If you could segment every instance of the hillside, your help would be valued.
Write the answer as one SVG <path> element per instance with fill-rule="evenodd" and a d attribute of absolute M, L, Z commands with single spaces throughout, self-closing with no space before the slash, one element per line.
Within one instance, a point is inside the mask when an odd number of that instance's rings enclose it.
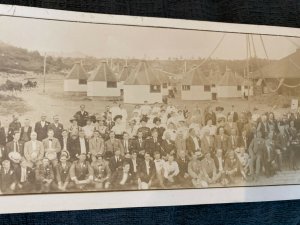
<path fill-rule="evenodd" d="M 19 74 L 25 74 L 26 72 L 43 73 L 44 55 L 37 51 L 30 51 L 26 49 L 15 47 L 0 41 L 0 72 Z M 67 73 L 75 62 L 81 61 L 87 71 L 90 71 L 96 67 L 98 63 L 105 59 L 99 59 L 92 57 L 85 56 L 85 55 L 81 53 L 73 54 L 78 57 L 70 57 L 65 53 L 65 57 L 63 53 L 56 54 L 52 53 L 47 56 L 47 65 L 46 67 L 47 73 Z M 194 65 L 198 65 L 205 60 L 200 58 L 196 59 L 187 59 L 189 60 L 174 58 L 170 58 L 167 60 L 161 60 L 157 59 L 153 60 L 149 60 L 151 65 L 156 68 L 162 69 L 171 73 L 178 74 L 183 74 L 186 65 L 187 70 L 191 69 Z M 226 66 L 230 67 L 234 71 L 243 74 L 246 66 L 246 60 L 232 60 L 210 59 L 201 67 L 204 73 L 208 74 L 210 70 L 218 68 L 222 71 L 224 71 Z M 251 59 L 249 63 L 250 65 L 250 71 L 254 71 L 268 63 L 268 61 L 264 59 Z M 125 59 L 113 59 L 112 66 L 110 60 L 108 60 L 109 64 L 111 65 L 115 72 L 119 72 L 125 64 Z M 138 59 L 128 59 L 127 62 L 129 66 L 133 67 L 138 63 Z"/>

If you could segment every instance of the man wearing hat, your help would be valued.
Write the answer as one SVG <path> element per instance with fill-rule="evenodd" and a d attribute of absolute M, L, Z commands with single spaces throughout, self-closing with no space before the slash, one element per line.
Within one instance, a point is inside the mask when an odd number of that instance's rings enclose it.
<path fill-rule="evenodd" d="M 47 135 L 48 137 L 42 141 L 44 148 L 45 152 L 45 156 L 50 160 L 54 167 L 57 163 L 57 157 L 61 150 L 61 146 L 59 141 L 58 139 L 54 137 L 54 131 L 51 129 L 49 129 L 47 133 Z"/>
<path fill-rule="evenodd" d="M 17 179 L 14 169 L 11 166 L 11 164 L 9 160 L 4 160 L 2 163 L 2 167 L 0 171 L 0 189 L 3 194 L 10 194 L 14 193 L 15 189 L 16 189 Z"/>
<path fill-rule="evenodd" d="M 75 117 L 77 118 L 78 122 L 78 126 L 83 127 L 86 125 L 86 120 L 89 115 L 90 114 L 86 111 L 85 110 L 85 106 L 83 103 L 81 106 L 80 104 L 80 109 L 79 111 L 75 113 Z"/>
<path fill-rule="evenodd" d="M 71 180 L 75 183 L 75 188 L 81 190 L 88 190 L 91 186 L 93 179 L 93 170 L 89 162 L 85 159 L 87 159 L 87 155 L 84 153 L 82 153 L 77 156 L 78 160 L 74 162 L 73 163 L 70 169 L 70 176 Z"/>
<path fill-rule="evenodd" d="M 44 157 L 42 160 L 42 163 L 38 165 L 35 171 L 36 175 L 36 187 L 38 192 L 47 192 L 51 191 L 52 187 L 52 184 L 54 180 L 54 173 L 53 168 L 48 158 Z"/>
<path fill-rule="evenodd" d="M 47 134 L 48 128 L 50 124 L 50 122 L 46 121 L 46 114 L 42 114 L 41 119 L 40 121 L 36 122 L 34 130 L 37 134 L 37 139 L 38 141 L 42 141 L 43 139 L 47 138 Z"/>
<path fill-rule="evenodd" d="M 70 181 L 70 169 L 72 164 L 68 161 L 70 157 L 69 153 L 66 151 L 62 151 L 61 155 L 60 156 L 60 160 L 56 166 L 55 169 L 55 176 L 58 187 L 59 190 L 62 191 L 66 191 L 66 190 L 71 188 L 72 186 L 71 182 Z"/>
<path fill-rule="evenodd" d="M 95 189 L 98 190 L 104 189 L 108 189 L 110 185 L 111 171 L 109 167 L 108 162 L 103 159 L 103 155 L 102 154 L 98 154 L 95 156 L 96 160 L 90 164 L 94 172 L 94 178 L 93 180 L 95 185 Z"/>
<path fill-rule="evenodd" d="M 29 162 L 30 162 L 35 166 L 39 161 L 43 159 L 44 155 L 44 147 L 42 143 L 42 142 L 37 140 L 37 134 L 36 132 L 32 132 L 30 136 L 31 140 L 25 143 L 24 148 L 24 153 L 25 159 Z"/>

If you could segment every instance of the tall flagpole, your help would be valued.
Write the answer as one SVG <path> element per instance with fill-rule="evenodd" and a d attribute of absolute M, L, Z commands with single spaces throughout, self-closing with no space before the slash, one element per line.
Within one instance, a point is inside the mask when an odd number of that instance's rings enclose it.
<path fill-rule="evenodd" d="M 43 72 L 43 93 L 45 93 L 45 88 L 46 74 L 46 62 L 47 54 L 45 53 L 44 57 Z"/>

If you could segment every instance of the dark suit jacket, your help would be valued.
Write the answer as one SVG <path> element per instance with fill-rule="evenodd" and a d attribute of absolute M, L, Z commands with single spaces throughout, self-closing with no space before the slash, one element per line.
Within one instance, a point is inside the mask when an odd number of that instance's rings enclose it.
<path fill-rule="evenodd" d="M 81 153 L 80 143 L 79 138 L 74 139 L 76 140 L 70 139 L 69 142 L 69 149 L 68 149 L 69 151 L 71 160 L 73 161 L 77 159 L 76 155 Z M 87 155 L 89 152 L 89 145 L 87 140 L 85 138 L 85 143 Z"/>
<path fill-rule="evenodd" d="M 128 176 L 128 177 L 124 185 L 121 185 L 120 182 L 122 181 L 123 177 L 123 169 L 121 168 L 116 171 L 116 172 L 112 174 L 111 180 L 112 188 L 119 190 L 124 190 L 130 188 L 133 182 L 133 177 L 131 173 L 129 171 Z"/>
<path fill-rule="evenodd" d="M 3 193 L 10 192 L 10 185 L 14 183 L 17 183 L 17 177 L 15 171 L 11 168 L 6 175 L 3 168 L 0 170 L 0 184 L 1 190 Z"/>
<path fill-rule="evenodd" d="M 89 115 L 90 114 L 86 111 L 84 111 L 82 115 L 81 111 L 79 111 L 75 113 L 75 117 L 77 118 L 78 122 L 78 126 L 82 127 L 86 125 L 86 120 Z"/>
<path fill-rule="evenodd" d="M 27 167 L 26 170 L 26 182 L 33 184 L 35 180 L 35 173 L 33 169 L 29 167 Z M 16 177 L 18 182 L 20 183 L 21 181 L 21 166 L 19 166 L 15 168 Z"/>
<path fill-rule="evenodd" d="M 40 120 L 39 123 L 38 121 L 35 125 L 35 129 L 34 130 L 37 134 L 37 140 L 41 141 L 46 138 L 47 138 L 48 126 L 49 128 L 50 123 L 46 121 L 44 127 L 42 127 L 41 122 Z"/>
<path fill-rule="evenodd" d="M 63 183 L 71 181 L 70 180 L 70 173 L 69 175 L 70 169 L 72 164 L 69 162 L 67 162 L 65 168 L 62 167 L 61 163 L 58 163 L 55 169 L 55 174 L 56 180 L 58 183 L 61 182 Z"/>
<path fill-rule="evenodd" d="M 29 126 L 27 131 L 26 133 L 24 127 L 21 128 L 21 130 L 20 139 L 25 142 L 29 141 L 30 139 L 30 135 L 32 131 L 32 127 L 30 126 Z"/>
<path fill-rule="evenodd" d="M 6 144 L 6 135 L 4 127 L 0 127 L 0 145 L 5 146 Z"/>
<path fill-rule="evenodd" d="M 220 164 L 218 158 L 215 156 L 213 157 L 217 171 L 218 172 L 219 172 L 220 166 Z M 224 165 L 225 161 L 224 157 L 222 157 L 222 167 L 224 170 Z"/>
<path fill-rule="evenodd" d="M 175 152 L 174 154 L 175 156 L 177 151 L 176 147 L 175 142 L 170 140 L 169 144 L 166 140 L 163 140 L 161 145 L 162 149 L 162 153 L 163 155 L 170 154 L 172 150 L 173 151 Z"/>
<path fill-rule="evenodd" d="M 156 143 L 154 143 L 154 139 L 152 138 L 148 139 L 147 139 L 145 143 L 145 147 L 146 151 L 150 152 L 151 156 L 152 156 L 155 154 L 153 153 L 157 151 L 161 153 L 161 143 L 160 145 L 159 140 L 158 138 Z"/>
<path fill-rule="evenodd" d="M 50 124 L 48 129 L 52 129 L 54 132 L 54 137 L 56 138 L 61 142 L 62 137 L 63 125 L 64 124 L 58 123 L 58 124 L 57 128 L 54 123 L 52 123 Z"/>
<path fill-rule="evenodd" d="M 141 145 L 138 139 L 134 140 L 133 141 L 133 150 L 138 151 L 138 152 L 142 150 L 146 150 L 146 140 L 142 140 Z"/>
<path fill-rule="evenodd" d="M 184 177 L 185 173 L 188 173 L 188 165 L 189 161 L 187 157 L 185 157 L 184 161 L 183 159 L 179 157 L 176 161 L 179 167 L 179 172 L 178 176 L 183 177 Z"/>
<path fill-rule="evenodd" d="M 6 144 L 6 158 L 8 158 L 8 155 L 9 153 L 14 151 L 14 141 L 12 141 Z M 24 142 L 22 141 L 18 141 L 17 152 L 18 152 L 22 155 L 20 156 L 24 156 Z"/>
<path fill-rule="evenodd" d="M 112 173 L 114 173 L 117 169 L 122 167 L 124 159 L 122 156 L 119 156 L 119 160 L 117 162 L 115 156 L 112 156 L 109 161 L 109 167 Z"/>
<path fill-rule="evenodd" d="M 138 178 L 140 178 L 142 182 L 144 182 L 148 183 L 152 180 L 154 176 L 156 171 L 154 162 L 151 159 L 149 162 L 149 172 L 147 175 L 147 171 L 146 164 L 145 160 L 142 161 L 141 160 L 138 166 L 137 173 Z"/>
<path fill-rule="evenodd" d="M 190 135 L 186 140 L 186 146 L 187 152 L 190 154 L 188 155 L 192 155 L 196 150 L 196 148 L 192 137 Z M 201 143 L 199 138 L 197 137 L 198 142 L 199 146 L 199 148 L 201 147 Z"/>
<path fill-rule="evenodd" d="M 246 144 L 243 137 L 241 136 L 238 137 L 238 147 L 245 147 L 246 152 L 247 151 L 251 142 L 251 137 L 250 139 L 249 135 L 246 135 Z"/>
<path fill-rule="evenodd" d="M 114 125 L 115 127 L 115 122 L 113 121 L 105 121 L 104 125 L 106 126 L 108 131 L 110 131 L 111 130 Z"/>

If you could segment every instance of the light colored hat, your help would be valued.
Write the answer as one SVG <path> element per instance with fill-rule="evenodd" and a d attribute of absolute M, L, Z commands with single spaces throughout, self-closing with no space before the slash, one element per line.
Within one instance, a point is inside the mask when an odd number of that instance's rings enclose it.
<path fill-rule="evenodd" d="M 50 161 L 56 159 L 57 157 L 57 153 L 53 151 L 49 151 L 51 152 L 46 152 L 45 157 L 49 159 Z"/>
<path fill-rule="evenodd" d="M 9 159 L 15 163 L 20 163 L 20 162 L 22 158 L 23 157 L 19 154 L 21 153 L 15 152 L 10 152 L 8 155 Z"/>

